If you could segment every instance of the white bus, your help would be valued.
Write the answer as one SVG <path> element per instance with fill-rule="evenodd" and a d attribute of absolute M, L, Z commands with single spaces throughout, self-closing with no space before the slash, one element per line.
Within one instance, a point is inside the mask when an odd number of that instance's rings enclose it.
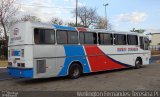
<path fill-rule="evenodd" d="M 74 79 L 79 77 L 83 73 L 87 73 L 103 71 L 118 69 L 134 67 L 139 68 L 143 65 L 149 64 L 150 57 L 149 44 L 148 38 L 144 35 L 139 34 L 130 32 L 123 32 L 100 30 L 95 30 L 83 28 L 68 27 L 64 26 L 46 24 L 40 23 L 22 22 L 15 25 L 10 31 L 8 55 L 8 71 L 10 75 L 15 77 L 34 78 L 44 78 L 65 76 L 69 76 Z"/>

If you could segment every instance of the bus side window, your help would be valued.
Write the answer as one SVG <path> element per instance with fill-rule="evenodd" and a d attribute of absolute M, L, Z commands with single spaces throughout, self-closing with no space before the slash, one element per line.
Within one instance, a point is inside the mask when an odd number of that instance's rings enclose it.
<path fill-rule="evenodd" d="M 78 44 L 78 32 L 74 31 L 68 31 L 68 44 Z"/>
<path fill-rule="evenodd" d="M 34 38 L 35 44 L 54 44 L 55 42 L 55 33 L 53 29 L 43 29 L 35 28 L 34 31 Z"/>
<path fill-rule="evenodd" d="M 138 45 L 138 39 L 137 35 L 127 35 L 128 46 L 129 45 Z"/>
<path fill-rule="evenodd" d="M 85 35 L 85 44 L 97 44 L 97 34 L 95 33 L 86 32 Z"/>
<path fill-rule="evenodd" d="M 40 40 L 39 31 L 38 29 L 34 29 L 34 40 L 36 44 L 39 44 Z"/>
<path fill-rule="evenodd" d="M 114 34 L 115 41 L 114 39 L 115 46 L 116 45 L 126 45 L 126 35 L 124 34 Z"/>
<path fill-rule="evenodd" d="M 112 45 L 113 43 L 113 39 L 112 34 L 100 33 L 98 34 L 99 38 L 99 44 L 104 45 Z"/>
<path fill-rule="evenodd" d="M 140 42 L 140 48 L 143 49 L 144 49 L 144 41 L 143 37 L 141 37 L 139 38 Z"/>
<path fill-rule="evenodd" d="M 85 42 L 84 38 L 85 40 L 84 32 L 80 32 L 79 35 L 80 44 L 84 44 Z"/>
<path fill-rule="evenodd" d="M 74 31 L 68 31 L 62 30 L 58 30 L 57 33 L 57 43 L 60 44 L 78 44 L 78 32 Z"/>
<path fill-rule="evenodd" d="M 67 31 L 65 31 L 57 30 L 57 43 L 60 44 L 67 44 Z"/>
<path fill-rule="evenodd" d="M 98 33 L 99 41 L 98 39 L 99 43 L 100 44 L 102 44 L 100 45 L 104 44 L 104 35 L 102 33 Z"/>
<path fill-rule="evenodd" d="M 149 39 L 145 37 L 144 40 L 144 44 L 145 50 L 149 50 Z"/>

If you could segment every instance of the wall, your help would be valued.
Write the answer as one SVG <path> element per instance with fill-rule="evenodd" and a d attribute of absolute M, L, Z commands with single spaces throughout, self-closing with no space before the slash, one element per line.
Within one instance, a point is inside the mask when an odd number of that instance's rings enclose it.
<path fill-rule="evenodd" d="M 155 46 L 159 44 L 160 44 L 160 33 L 158 34 L 152 34 L 151 44 L 149 45 L 154 45 Z"/>

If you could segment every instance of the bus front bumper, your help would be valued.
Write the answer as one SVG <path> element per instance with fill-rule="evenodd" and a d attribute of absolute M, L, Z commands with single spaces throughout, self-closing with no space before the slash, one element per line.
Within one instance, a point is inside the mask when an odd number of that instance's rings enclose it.
<path fill-rule="evenodd" d="M 14 77 L 27 78 L 33 78 L 33 68 L 20 68 L 8 67 L 8 71 L 9 75 L 10 75 Z"/>

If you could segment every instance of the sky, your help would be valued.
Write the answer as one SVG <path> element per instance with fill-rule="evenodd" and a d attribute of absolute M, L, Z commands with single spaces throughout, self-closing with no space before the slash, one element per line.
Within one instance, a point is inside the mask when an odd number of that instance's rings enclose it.
<path fill-rule="evenodd" d="M 139 29 L 146 29 L 149 31 L 151 31 L 160 32 L 160 22 L 158 22 L 160 17 L 160 0 L 78 0 L 78 6 L 89 6 L 87 7 L 97 8 L 97 13 L 101 16 L 105 16 L 105 8 L 103 5 L 107 3 L 109 4 L 107 7 L 107 18 L 113 27 L 114 30 L 128 31 L 134 28 Z M 19 5 L 20 5 L 20 11 L 18 11 L 22 14 L 27 14 L 34 15 L 40 18 L 41 18 L 41 20 L 45 22 L 50 20 L 53 17 L 57 17 L 61 19 L 66 22 L 75 22 L 75 18 L 72 13 L 73 9 L 74 9 L 76 4 L 76 0 L 18 0 L 16 4 Z"/>

